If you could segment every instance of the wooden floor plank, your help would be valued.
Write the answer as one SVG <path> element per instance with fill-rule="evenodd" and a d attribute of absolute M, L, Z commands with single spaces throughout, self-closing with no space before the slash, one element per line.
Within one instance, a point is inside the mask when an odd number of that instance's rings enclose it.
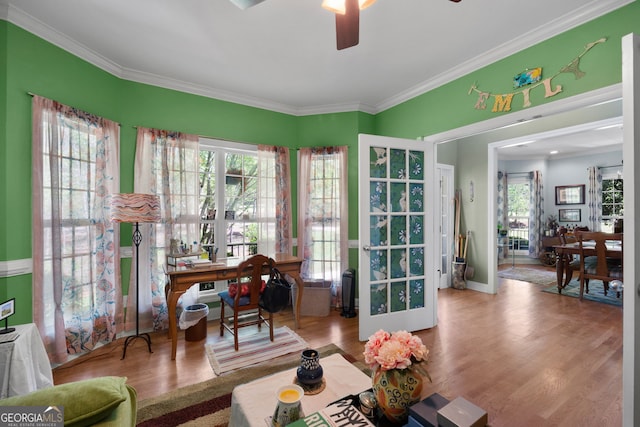
<path fill-rule="evenodd" d="M 498 294 L 492 295 L 466 290 L 444 289 L 438 291 L 438 326 L 417 333 L 430 350 L 431 360 L 428 367 L 434 383 L 427 383 L 423 393 L 424 397 L 436 392 L 450 399 L 462 396 L 488 411 L 490 426 L 621 426 L 622 399 L 622 308 L 541 291 L 543 286 L 512 280 L 501 279 Z M 166 333 L 153 333 L 153 354 L 148 353 L 144 342 L 137 342 L 127 350 L 127 359 L 121 360 L 123 339 L 118 340 L 86 357 L 54 369 L 55 384 L 104 375 L 126 375 L 142 400 L 180 387 L 215 377 L 204 352 L 204 342 L 186 342 L 180 332 L 176 361 L 170 361 L 171 344 Z M 363 362 L 363 343 L 358 340 L 358 318 L 345 319 L 333 310 L 328 317 L 302 317 L 302 328 L 296 331 L 314 348 L 333 343 Z M 275 325 L 294 328 L 292 314 L 288 311 L 275 316 Z M 209 322 L 207 340 L 211 341 L 219 332 L 216 322 Z"/>

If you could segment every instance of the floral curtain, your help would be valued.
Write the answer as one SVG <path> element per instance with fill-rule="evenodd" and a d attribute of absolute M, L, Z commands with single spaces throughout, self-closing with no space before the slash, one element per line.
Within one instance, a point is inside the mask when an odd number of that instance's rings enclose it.
<path fill-rule="evenodd" d="M 101 343 L 112 342 L 120 328 L 123 314 L 122 307 L 119 254 L 119 231 L 110 220 L 107 196 L 119 191 L 119 124 L 39 96 L 34 96 L 32 101 L 33 235 L 33 317 L 42 337 L 52 363 L 64 363 L 69 355 L 89 352 Z"/>
<path fill-rule="evenodd" d="M 160 330 L 168 328 L 168 311 L 164 290 L 167 279 L 165 272 L 166 252 L 170 246 L 170 239 L 175 238 L 181 240 L 187 245 L 200 241 L 198 225 L 199 211 L 199 145 L 197 136 L 174 132 L 138 127 L 136 147 L 134 192 L 138 193 L 159 195 L 161 202 L 162 218 L 159 224 L 140 224 L 141 233 L 139 281 L 140 285 L 139 302 L 139 321 L 141 330 Z M 136 287 L 135 274 L 135 256 L 132 261 L 129 295 L 136 296 Z M 136 299 L 132 297 L 127 299 L 127 313 L 136 313 Z M 126 327 L 129 331 L 135 328 L 135 316 L 128 316 L 126 320 Z"/>
<path fill-rule="evenodd" d="M 282 147 L 258 145 L 258 188 L 257 195 L 258 243 L 258 253 L 272 256 L 278 253 L 292 254 L 292 238 L 291 234 L 292 222 L 291 208 L 290 157 L 288 148 Z"/>
<path fill-rule="evenodd" d="M 587 199 L 588 221 L 588 226 L 590 230 L 596 231 L 600 231 L 600 225 L 602 221 L 602 176 L 600 168 L 593 166 L 588 168 L 588 180 Z"/>
<path fill-rule="evenodd" d="M 544 231 L 544 203 L 542 175 L 540 171 L 532 171 L 529 176 L 530 200 L 529 231 L 529 255 L 532 257 L 538 257 L 542 249 L 542 238 Z"/>
<path fill-rule="evenodd" d="M 501 229 L 508 230 L 508 209 L 507 178 L 507 174 L 498 170 L 497 202 L 497 222 Z M 506 257 L 508 252 L 508 245 L 503 245 L 501 251 L 502 257 Z"/>
<path fill-rule="evenodd" d="M 298 226 L 298 253 L 304 260 L 301 269 L 301 277 L 306 278 L 315 278 L 311 263 L 321 266 L 321 271 L 316 273 L 321 274 L 325 280 L 332 280 L 335 286 L 339 281 L 343 271 L 348 268 L 348 198 L 347 147 L 320 147 L 318 148 L 302 148 L 299 153 L 300 159 Z M 314 251 L 314 228 L 321 229 L 325 248 Z M 319 259 L 319 253 L 325 254 Z M 329 242 L 335 242 L 332 246 Z"/>

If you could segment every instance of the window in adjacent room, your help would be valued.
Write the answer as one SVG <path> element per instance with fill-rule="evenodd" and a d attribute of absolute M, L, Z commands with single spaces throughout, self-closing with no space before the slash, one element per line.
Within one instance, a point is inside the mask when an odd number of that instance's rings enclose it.
<path fill-rule="evenodd" d="M 602 178 L 602 220 L 601 229 L 604 231 L 608 231 L 613 232 L 615 223 L 618 220 L 622 218 L 624 205 L 623 184 L 623 179 L 621 173 L 614 171 L 610 173 L 603 173 Z"/>
<path fill-rule="evenodd" d="M 508 227 L 509 245 L 510 249 L 515 251 L 515 254 L 528 254 L 529 224 L 530 196 L 531 197 L 528 177 L 523 174 L 520 176 L 514 173 L 515 177 L 508 176 Z"/>

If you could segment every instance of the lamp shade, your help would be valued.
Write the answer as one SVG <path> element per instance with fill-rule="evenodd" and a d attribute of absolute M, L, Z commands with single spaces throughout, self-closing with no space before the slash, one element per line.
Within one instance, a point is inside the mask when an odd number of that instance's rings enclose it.
<path fill-rule="evenodd" d="M 111 195 L 111 219 L 116 222 L 133 223 L 155 223 L 161 220 L 160 198 L 156 195 L 131 193 L 122 193 Z"/>

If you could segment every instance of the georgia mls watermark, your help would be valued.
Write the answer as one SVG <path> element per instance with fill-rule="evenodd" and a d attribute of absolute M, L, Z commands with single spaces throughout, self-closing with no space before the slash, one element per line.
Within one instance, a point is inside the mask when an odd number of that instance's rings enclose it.
<path fill-rule="evenodd" d="M 64 407 L 52 406 L 7 406 L 5 407 L 0 407 L 0 427 L 63 427 L 64 423 Z"/>

